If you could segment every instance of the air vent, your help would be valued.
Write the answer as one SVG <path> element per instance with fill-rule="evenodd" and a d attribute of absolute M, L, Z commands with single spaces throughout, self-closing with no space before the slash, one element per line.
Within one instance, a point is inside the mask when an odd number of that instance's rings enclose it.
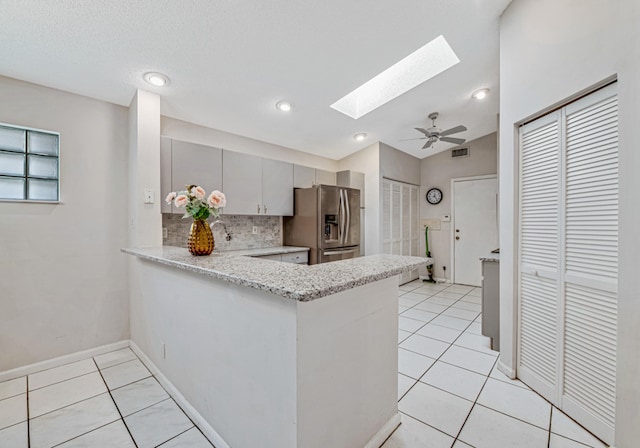
<path fill-rule="evenodd" d="M 458 148 L 460 149 L 456 149 L 452 150 L 451 155 L 453 158 L 458 157 L 462 157 L 469 156 L 469 148 Z"/>

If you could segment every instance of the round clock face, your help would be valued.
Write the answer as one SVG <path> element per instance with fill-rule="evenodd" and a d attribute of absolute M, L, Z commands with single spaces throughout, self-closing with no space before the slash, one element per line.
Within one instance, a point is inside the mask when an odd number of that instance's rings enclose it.
<path fill-rule="evenodd" d="M 437 188 L 432 188 L 426 192 L 426 199 L 428 203 L 433 204 L 438 204 L 442 199 L 442 191 Z"/>

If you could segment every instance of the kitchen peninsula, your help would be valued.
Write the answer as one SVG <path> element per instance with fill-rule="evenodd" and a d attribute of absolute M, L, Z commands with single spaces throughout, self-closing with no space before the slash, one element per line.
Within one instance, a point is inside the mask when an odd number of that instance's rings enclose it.
<path fill-rule="evenodd" d="M 132 255 L 131 302 L 131 338 L 134 350 L 143 353 L 203 419 L 197 422 L 217 447 L 252 448 L 379 447 L 400 422 L 397 405 L 398 274 L 424 265 L 424 259 L 416 257 L 377 255 L 310 266 L 219 253 L 208 257 L 192 257 L 185 248 L 165 247 L 122 250 Z"/>

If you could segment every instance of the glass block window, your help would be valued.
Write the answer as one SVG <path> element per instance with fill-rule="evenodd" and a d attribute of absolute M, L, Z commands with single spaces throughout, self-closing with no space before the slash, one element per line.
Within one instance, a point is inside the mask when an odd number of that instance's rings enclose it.
<path fill-rule="evenodd" d="M 0 125 L 0 199 L 44 201 L 59 201 L 59 135 L 57 134 L 4 125 Z"/>

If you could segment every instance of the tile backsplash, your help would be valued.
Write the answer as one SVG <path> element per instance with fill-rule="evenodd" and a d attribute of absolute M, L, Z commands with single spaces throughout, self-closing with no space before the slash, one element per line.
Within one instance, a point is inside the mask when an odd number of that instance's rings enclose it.
<path fill-rule="evenodd" d="M 270 247 L 282 245 L 282 218 L 277 216 L 220 215 L 220 220 L 226 224 L 227 229 L 233 238 L 228 242 L 222 225 L 216 225 L 213 229 L 216 250 L 237 250 L 253 248 Z M 167 229 L 167 237 L 163 239 L 163 245 L 182 247 L 187 247 L 187 241 L 192 219 L 182 219 L 181 215 L 162 213 L 162 226 Z M 258 229 L 258 233 L 253 235 L 252 231 L 255 225 Z M 212 222 L 216 220 L 212 217 L 207 221 Z"/>

